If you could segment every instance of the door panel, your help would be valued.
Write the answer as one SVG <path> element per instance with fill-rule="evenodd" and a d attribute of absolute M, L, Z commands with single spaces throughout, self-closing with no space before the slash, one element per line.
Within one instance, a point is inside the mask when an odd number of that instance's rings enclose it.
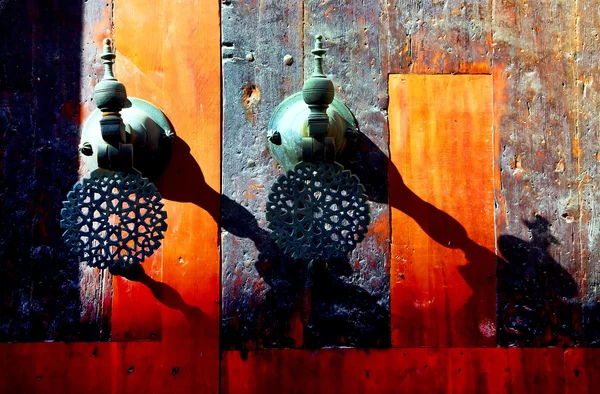
<path fill-rule="evenodd" d="M 264 350 L 250 353 L 247 359 L 240 357 L 239 352 L 229 351 L 224 352 L 222 367 L 222 384 L 221 389 L 223 393 L 255 393 L 264 392 L 307 393 L 356 392 L 395 393 L 399 392 L 422 393 L 564 393 L 566 379 L 571 385 L 575 383 L 570 371 L 565 370 L 564 351 L 560 349 L 542 349 L 490 348 L 485 349 L 463 348 L 393 348 L 384 350 L 334 349 L 324 349 L 312 351 L 292 350 Z M 577 358 L 584 353 L 583 349 L 571 349 L 572 355 Z M 588 366 L 578 372 L 582 375 L 589 372 Z M 595 378 L 585 375 L 586 382 L 593 382 Z"/>
<path fill-rule="evenodd" d="M 1 190 L 3 311 L 10 311 L 10 323 L 0 326 L 5 341 L 73 340 L 78 342 L 0 344 L 0 391 L 12 393 L 337 392 L 437 392 L 576 393 L 597 391 L 599 349 L 560 346 L 597 346 L 599 333 L 597 190 L 598 156 L 596 63 L 599 25 L 596 0 L 569 2 L 352 1 L 158 0 L 8 2 L 0 6 L 1 49 L 9 55 L 0 61 Z M 157 185 L 166 202 L 169 227 L 161 249 L 144 263 L 145 275 L 133 281 L 74 264 L 61 242 L 58 224 L 61 200 L 77 177 L 77 126 L 95 108 L 90 94 L 102 70 L 98 57 L 101 39 L 114 37 L 118 56 L 116 73 L 131 95 L 154 102 L 168 115 L 177 134 L 172 163 Z M 316 33 L 325 35 L 326 67 L 336 86 L 336 94 L 352 108 L 361 129 L 358 152 L 345 163 L 365 183 L 373 217 L 367 238 L 342 266 L 332 267 L 329 285 L 316 289 L 306 272 L 272 250 L 263 209 L 271 183 L 283 172 L 269 155 L 265 138 L 268 120 L 277 103 L 300 89 L 312 62 L 310 51 Z"/>
<path fill-rule="evenodd" d="M 495 284 L 496 264 L 494 230 L 492 79 L 491 75 L 412 75 L 390 75 L 389 93 L 390 151 L 390 202 L 392 206 L 392 259 L 391 274 L 392 336 L 393 345 L 401 347 L 420 346 L 436 347 L 457 346 L 496 346 L 496 297 Z"/>

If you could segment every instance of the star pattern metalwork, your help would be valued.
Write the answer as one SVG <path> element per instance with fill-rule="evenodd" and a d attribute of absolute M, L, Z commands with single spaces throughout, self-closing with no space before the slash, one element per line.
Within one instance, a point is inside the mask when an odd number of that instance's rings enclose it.
<path fill-rule="evenodd" d="M 63 234 L 66 243 L 78 257 L 80 261 L 97 268 L 123 268 L 140 263 L 146 258 L 152 255 L 160 245 L 167 227 L 166 221 L 167 215 L 163 208 L 162 198 L 153 183 L 141 175 L 97 169 L 88 177 L 77 183 L 67 196 L 67 200 L 63 202 L 61 227 L 67 230 Z"/>
<path fill-rule="evenodd" d="M 364 189 L 357 177 L 337 163 L 313 162 L 300 162 L 295 168 L 279 178 L 272 187 L 266 209 L 266 215 L 274 240 L 280 249 L 294 258 L 308 261 L 317 259 L 324 260 L 346 257 L 364 237 L 369 223 L 369 209 Z"/>

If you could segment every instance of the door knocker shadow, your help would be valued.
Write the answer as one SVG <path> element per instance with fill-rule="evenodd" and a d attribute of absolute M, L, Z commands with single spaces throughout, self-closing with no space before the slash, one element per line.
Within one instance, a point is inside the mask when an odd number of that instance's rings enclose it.
<path fill-rule="evenodd" d="M 157 281 L 148 276 L 141 264 L 137 264 L 125 269 L 115 268 L 110 270 L 111 274 L 120 276 L 131 281 L 140 283 L 147 287 L 151 292 L 155 299 L 168 308 L 180 311 L 185 317 L 193 331 L 201 331 L 206 332 L 205 327 L 209 327 L 212 321 L 210 317 L 199 308 L 189 304 L 185 301 L 178 291 L 171 286 L 163 282 Z"/>
<path fill-rule="evenodd" d="M 578 297 L 578 287 L 572 276 L 557 262 L 551 256 L 549 250 L 551 245 L 560 245 L 560 241 L 551 234 L 551 224 L 544 218 L 538 215 L 530 221 L 523 221 L 530 235 L 530 240 L 526 241 L 510 235 L 501 235 L 498 239 L 498 246 L 503 258 L 498 257 L 498 343 L 503 346 L 574 346 L 581 340 L 581 312 Z"/>
<path fill-rule="evenodd" d="M 327 346 L 390 347 L 390 311 L 379 303 L 379 299 L 360 287 L 345 281 L 353 271 L 347 258 L 328 262 L 329 269 L 312 276 L 306 269 L 306 265 L 287 256 L 278 249 L 267 230 L 260 226 L 255 216 L 239 203 L 224 195 L 220 195 L 205 182 L 201 169 L 191 154 L 189 146 L 178 137 L 174 144 L 173 160 L 166 173 L 156 184 L 165 199 L 192 203 L 206 210 L 223 229 L 236 237 L 251 240 L 259 254 L 252 265 L 268 287 L 260 303 L 253 302 L 253 292 L 245 293 L 244 284 L 237 284 L 232 288 L 225 288 L 226 292 L 236 293 L 225 306 L 221 332 L 221 341 L 224 348 L 244 349 L 253 343 L 258 347 L 298 347 L 291 332 L 290 322 L 294 314 L 300 314 L 303 328 L 302 346 L 312 348 Z M 474 293 L 457 314 L 467 316 L 478 307 L 482 298 L 489 296 L 488 286 L 480 286 L 482 278 L 493 284 L 496 260 L 495 254 L 471 240 L 462 225 L 451 216 L 418 197 L 404 183 L 397 169 L 391 165 L 388 158 L 365 134 L 359 134 L 357 150 L 349 157 L 343 159 L 343 164 L 361 179 L 369 200 L 390 205 L 411 217 L 433 240 L 446 247 L 463 249 L 469 263 L 457 268 Z M 478 324 L 471 319 L 464 319 L 464 326 L 459 329 L 466 334 L 480 335 Z M 188 179 L 186 187 L 181 187 L 177 180 Z M 390 196 L 387 184 L 394 184 L 394 193 Z M 487 318 L 496 321 L 495 313 Z M 483 337 L 482 344 L 489 342 Z M 220 199 L 221 207 L 216 204 Z"/>
<path fill-rule="evenodd" d="M 511 235 L 501 235 L 498 239 L 498 246 L 503 258 L 470 239 L 464 227 L 452 216 L 420 198 L 405 185 L 399 172 L 365 135 L 361 135 L 359 154 L 350 159 L 350 169 L 362 179 L 370 200 L 386 203 L 412 218 L 429 237 L 444 247 L 462 249 L 468 262 L 458 267 L 459 273 L 474 293 L 453 317 L 463 326 L 459 327 L 461 335 L 479 338 L 479 346 L 570 346 L 577 344 L 581 337 L 581 318 L 580 306 L 577 302 L 578 288 L 572 276 L 549 255 L 550 244 L 560 244 L 550 233 L 550 222 L 538 215 L 531 221 L 523 220 L 530 233 L 531 241 L 524 241 Z M 478 323 L 472 318 L 484 299 L 495 301 L 497 296 L 496 308 L 485 307 L 487 316 L 478 316 L 496 323 L 497 337 L 484 338 Z M 594 322 L 598 313 L 591 310 L 588 314 Z M 394 193 L 388 193 L 388 184 L 394 186 Z M 496 287 L 493 279 L 495 275 L 497 279 Z M 490 295 L 490 285 L 493 291 Z"/>
<path fill-rule="evenodd" d="M 289 332 L 292 317 L 300 309 L 304 319 L 303 346 L 313 348 L 338 345 L 366 347 L 389 347 L 389 311 L 378 303 L 378 299 L 359 286 L 348 283 L 343 279 L 353 270 L 347 260 L 329 261 L 329 269 L 313 275 L 308 272 L 306 265 L 287 256 L 278 249 L 267 230 L 260 226 L 255 216 L 239 203 L 224 195 L 220 195 L 206 183 L 200 167 L 191 154 L 190 147 L 178 136 L 174 142 L 172 160 L 166 172 L 157 182 L 157 187 L 164 198 L 175 201 L 192 203 L 204 209 L 220 224 L 222 229 L 237 237 L 251 240 L 259 253 L 253 265 L 260 276 L 269 287 L 265 294 L 261 304 L 237 312 L 233 318 L 226 313 L 222 321 L 221 342 L 224 348 L 245 349 L 248 343 L 256 343 L 261 347 L 296 347 L 297 345 Z M 232 301 L 242 306 L 249 304 L 243 292 L 238 292 L 238 299 Z M 185 187 L 181 187 L 181 179 L 189 180 Z"/>
<path fill-rule="evenodd" d="M 174 144 L 173 160 L 166 173 L 156 183 L 164 198 L 181 202 L 190 202 L 206 210 L 223 229 L 237 237 L 251 240 L 259 253 L 252 266 L 268 286 L 261 304 L 250 307 L 242 291 L 237 293 L 240 308 L 234 309 L 234 316 L 224 313 L 221 330 L 222 348 L 247 349 L 252 342 L 258 347 L 297 347 L 290 333 L 290 320 L 300 309 L 303 325 L 303 347 L 314 348 L 329 346 L 390 347 L 390 312 L 379 303 L 378 299 L 359 286 L 348 283 L 345 279 L 352 271 L 349 261 L 345 259 L 328 262 L 329 269 L 315 274 L 309 273 L 305 264 L 290 258 L 279 250 L 266 230 L 258 222 L 255 216 L 239 203 L 211 188 L 205 181 L 201 170 L 184 141 L 178 137 Z M 461 334 L 481 336 L 480 344 L 496 346 L 496 336 L 482 338 L 478 322 L 467 318 L 480 308 L 482 297 L 488 297 L 490 285 L 495 291 L 494 278 L 498 264 L 498 317 L 494 308 L 487 318 L 498 323 L 498 345 L 543 343 L 539 333 L 549 338 L 578 338 L 579 331 L 575 322 L 566 329 L 560 329 L 546 318 L 549 305 L 559 311 L 562 322 L 577 320 L 577 308 L 569 303 L 559 303 L 565 297 L 573 296 L 578 290 L 571 276 L 547 255 L 547 249 L 553 238 L 548 235 L 548 222 L 538 216 L 528 223 L 532 232 L 532 241 L 528 243 L 511 236 L 501 236 L 498 241 L 505 260 L 470 239 L 464 227 L 452 216 L 420 198 L 405 185 L 398 170 L 390 164 L 388 157 L 364 134 L 360 134 L 356 152 L 344 161 L 345 166 L 360 178 L 371 201 L 386 203 L 407 215 L 431 238 L 444 247 L 461 249 L 465 254 L 467 264 L 458 267 L 458 271 L 474 293 L 455 315 L 455 320 L 465 322 L 460 328 Z M 168 289 L 169 299 L 161 298 L 189 315 L 193 309 Z M 529 273 L 537 270 L 551 277 L 544 282 L 534 281 L 519 291 L 514 286 L 531 280 Z M 140 281 L 158 294 L 159 285 L 143 274 Z M 523 305 L 525 299 L 529 303 L 518 311 L 534 310 L 521 318 L 510 305 Z M 394 193 L 390 196 L 387 184 L 394 184 Z M 185 187 L 181 187 L 181 179 L 189 180 Z M 541 300 L 550 298 L 549 302 L 541 306 Z M 549 326 L 545 330 L 538 328 L 539 324 Z M 548 293 L 553 286 L 561 290 Z"/>

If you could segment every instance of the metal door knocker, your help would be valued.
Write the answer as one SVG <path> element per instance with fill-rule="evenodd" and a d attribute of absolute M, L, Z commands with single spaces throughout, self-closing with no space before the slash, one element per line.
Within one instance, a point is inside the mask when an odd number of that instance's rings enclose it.
<path fill-rule="evenodd" d="M 343 102 L 334 98 L 334 87 L 332 81 L 323 74 L 323 56 L 326 51 L 322 46 L 322 36 L 317 34 L 315 48 L 311 51 L 315 56 L 313 75 L 304 83 L 302 91 L 283 101 L 276 109 L 269 123 L 269 146 L 274 158 L 288 171 L 274 183 L 268 198 L 266 215 L 272 235 L 278 247 L 294 258 L 312 263 L 317 262 L 324 263 L 328 260 L 343 258 L 363 240 L 370 220 L 367 199 L 359 179 L 335 160 L 336 156 L 353 147 L 358 131 L 353 115 Z"/>
<path fill-rule="evenodd" d="M 61 227 L 65 229 L 63 236 L 67 244 L 81 261 L 92 267 L 115 269 L 123 269 L 138 264 L 151 255 L 160 245 L 167 227 L 166 221 L 167 215 L 163 208 L 162 198 L 150 179 L 155 179 L 164 171 L 170 159 L 173 135 L 170 123 L 166 117 L 157 107 L 143 100 L 128 97 L 124 85 L 115 78 L 112 69 L 115 57 L 110 40 L 105 39 L 102 57 L 105 68 L 104 78 L 94 87 L 94 98 L 97 108 L 87 120 L 82 131 L 81 157 L 85 169 L 91 171 L 89 176 L 76 183 L 63 203 Z"/>

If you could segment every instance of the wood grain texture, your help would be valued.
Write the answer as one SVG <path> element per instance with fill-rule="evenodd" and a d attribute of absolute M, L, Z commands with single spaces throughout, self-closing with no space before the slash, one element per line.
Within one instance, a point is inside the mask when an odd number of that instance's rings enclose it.
<path fill-rule="evenodd" d="M 273 258 L 277 253 L 268 248 L 268 233 L 256 229 L 265 225 L 263 202 L 269 190 L 269 182 L 277 173 L 274 162 L 270 159 L 264 138 L 265 128 L 272 109 L 287 95 L 300 89 L 303 75 L 310 75 L 311 51 L 314 34 L 323 34 L 328 52 L 325 68 L 336 84 L 336 94 L 348 104 L 357 118 L 361 132 L 358 151 L 342 163 L 361 178 L 371 202 L 372 223 L 367 237 L 351 256 L 349 274 L 339 282 L 351 298 L 361 297 L 368 305 L 357 308 L 376 310 L 370 330 L 374 332 L 388 331 L 389 307 L 389 262 L 390 218 L 388 190 L 387 74 L 402 72 L 429 73 L 489 73 L 491 61 L 491 5 L 489 1 L 465 2 L 458 1 L 430 2 L 395 1 L 317 1 L 307 0 L 293 5 L 252 1 L 222 2 L 224 74 L 224 201 L 234 200 L 250 213 L 223 208 L 223 217 L 240 217 L 230 231 L 224 226 L 223 249 L 224 314 L 223 329 L 226 347 L 251 345 L 292 347 L 348 344 L 330 338 L 320 342 L 311 340 L 321 329 L 315 322 L 329 322 L 331 308 L 311 308 L 311 305 L 336 305 L 336 311 L 346 311 L 356 306 L 334 299 L 318 302 L 296 267 L 281 267 L 281 258 Z M 390 342 L 387 334 L 378 334 L 377 345 L 384 346 Z M 284 54 L 293 55 L 294 63 L 287 68 L 282 63 Z M 245 235 L 238 229 L 240 223 L 254 230 Z M 350 312 L 342 318 L 351 322 L 355 320 Z M 239 144 L 243 137 L 248 139 L 248 144 Z M 351 339 L 350 344 L 361 345 Z"/>
<path fill-rule="evenodd" d="M 392 206 L 392 263 L 391 268 L 392 340 L 394 346 L 495 346 L 495 257 L 493 183 L 492 80 L 491 75 L 434 75 L 391 75 L 390 80 L 390 202 Z"/>
<path fill-rule="evenodd" d="M 312 351 L 300 350 L 266 350 L 250 352 L 244 361 L 238 351 L 224 351 L 221 369 L 222 376 L 221 393 L 279 392 L 294 393 L 366 392 L 391 393 L 402 391 L 418 393 L 446 392 L 451 393 L 594 393 L 598 379 L 595 362 L 600 354 L 598 349 L 537 349 L 497 348 L 484 349 L 462 348 L 396 348 L 387 350 L 325 349 Z M 185 376 L 186 370 L 161 366 L 156 359 L 163 346 L 158 342 L 134 342 L 108 343 L 92 343 L 0 344 L 0 353 L 6 356 L 0 359 L 0 388 L 16 388 L 12 392 L 43 393 L 110 393 L 159 392 L 163 381 L 175 384 Z M 199 392 L 192 389 L 178 392 Z M 165 388 L 163 392 L 175 392 Z"/>
<path fill-rule="evenodd" d="M 112 38 L 113 7 L 114 1 L 109 1 L 88 1 L 83 3 L 81 42 L 82 49 L 80 66 L 81 70 L 80 81 L 80 126 L 96 107 L 93 101 L 93 91 L 96 83 L 103 78 L 103 65 L 99 55 L 102 51 L 102 40 L 108 37 Z M 112 277 L 108 272 L 98 270 L 80 263 L 79 268 L 79 280 L 82 322 L 95 334 L 92 338 L 80 336 L 76 339 L 93 339 L 108 340 L 111 336 L 112 290 Z M 81 162 L 79 173 L 80 178 L 89 175 Z"/>
<path fill-rule="evenodd" d="M 177 137 L 173 162 L 158 185 L 167 202 L 170 228 L 161 251 L 143 265 L 147 271 L 135 281 L 114 280 L 108 275 L 66 264 L 69 255 L 59 246 L 58 211 L 62 197 L 77 178 L 75 155 L 80 121 L 95 107 L 88 99 L 99 76 L 97 53 L 101 39 L 111 35 L 113 1 L 41 2 L 8 0 L 1 3 L 0 48 L 11 57 L 0 64 L 0 130 L 2 221 L 0 239 L 2 340 L 109 339 L 112 314 L 113 339 L 126 342 L 0 344 L 0 391 L 41 393 L 212 392 L 315 392 L 596 393 L 599 382 L 598 348 L 515 348 L 510 346 L 597 346 L 600 330 L 597 197 L 598 147 L 598 2 L 594 0 L 562 1 L 486 0 L 292 1 L 221 0 L 223 37 L 220 41 L 217 0 L 187 2 L 124 0 L 114 3 L 118 75 L 132 95 L 157 103 L 173 121 Z M 359 152 L 346 163 L 365 182 L 376 219 L 364 244 L 352 256 L 350 274 L 334 269 L 319 294 L 302 270 L 275 252 L 265 231 L 264 204 L 270 184 L 281 171 L 271 159 L 264 138 L 270 113 L 284 97 L 299 90 L 306 74 L 313 34 L 324 33 L 329 51 L 326 66 L 339 94 L 355 112 L 362 132 Z M 460 147 L 482 141 L 479 128 L 447 142 L 436 123 L 436 141 L 413 138 L 402 144 L 388 137 L 387 115 L 393 129 L 403 113 L 388 110 L 388 74 L 493 74 L 493 131 L 491 143 L 465 156 Z M 392 280 L 392 345 L 410 348 L 235 351 L 224 350 L 219 364 L 218 327 L 221 323 L 224 348 L 372 345 L 368 328 L 383 329 L 389 336 L 387 287 Z M 394 213 L 394 238 L 411 235 L 402 253 L 422 251 L 427 265 L 416 267 L 389 253 L 391 208 Z M 388 157 L 432 143 L 439 155 L 426 151 L 405 166 L 389 164 Z M 427 100 L 449 102 L 442 108 L 419 119 L 440 118 L 449 108 L 455 113 L 460 100 L 429 92 Z M 337 326 L 322 336 L 332 316 L 352 322 L 349 336 L 341 335 Z M 223 67 L 223 124 L 219 118 L 219 40 Z M 488 230 L 489 205 L 493 192 L 497 231 Z M 218 261 L 218 219 L 223 215 L 223 259 Z M 223 134 L 223 197 L 220 193 L 220 130 Z M 425 289 L 437 295 L 432 308 L 418 292 Z M 472 175 L 493 166 L 492 174 L 469 183 Z M 481 124 L 468 112 L 459 114 L 471 124 Z M 354 314 L 367 306 L 373 306 L 371 315 Z M 405 92 L 405 96 L 427 93 L 422 88 Z M 476 89 L 487 101 L 490 87 Z M 292 65 L 282 63 L 286 53 L 294 56 Z M 219 290 L 224 320 L 219 321 Z M 442 76 L 455 81 L 472 76 Z M 489 153 L 490 163 L 476 160 Z M 431 255 L 444 261 L 437 268 Z M 224 271 L 219 289 L 219 263 Z M 491 253 L 495 240 L 499 257 Z"/>
<path fill-rule="evenodd" d="M 119 278 L 115 284 L 113 316 L 117 307 L 123 308 L 123 316 L 131 308 L 137 308 L 136 317 L 147 313 L 147 318 L 133 321 L 124 326 L 129 330 L 146 332 L 150 327 L 159 327 L 161 331 L 159 348 L 154 355 L 157 374 L 151 392 L 217 392 L 219 356 L 219 252 L 218 221 L 220 178 L 220 133 L 219 10 L 217 2 L 196 1 L 176 4 L 168 1 L 156 1 L 151 8 L 145 1 L 129 0 L 115 6 L 115 40 L 118 58 L 116 73 L 127 87 L 129 95 L 150 101 L 162 109 L 173 125 L 176 136 L 173 157 L 168 169 L 156 183 L 165 201 L 169 225 L 161 250 L 143 265 L 146 273 L 131 283 Z M 154 375 L 151 370 L 140 377 Z"/>
<path fill-rule="evenodd" d="M 222 22 L 223 121 L 222 216 L 222 338 L 224 347 L 289 346 L 303 346 L 302 323 L 305 319 L 304 290 L 305 274 L 301 268 L 290 263 L 276 251 L 267 231 L 264 206 L 271 184 L 280 173 L 268 150 L 266 137 L 268 121 L 275 107 L 287 96 L 299 91 L 302 86 L 303 71 L 301 58 L 302 50 L 302 2 L 293 1 L 271 2 L 245 0 L 222 2 L 221 12 Z M 283 59 L 286 54 L 292 55 L 294 60 L 291 65 L 285 65 Z"/>
<path fill-rule="evenodd" d="M 577 80 L 581 25 L 577 2 L 540 2 L 535 4 L 516 1 L 495 3 L 493 24 L 494 126 L 498 136 L 499 178 L 496 184 L 498 249 L 504 259 L 498 262 L 498 343 L 505 346 L 526 346 L 573 345 L 581 342 L 581 295 L 588 268 L 584 263 L 588 247 L 582 240 L 582 206 L 580 193 L 585 176 L 582 165 L 582 151 L 597 149 L 581 144 L 580 110 L 582 84 Z"/>
<path fill-rule="evenodd" d="M 95 77 L 94 72 L 98 64 L 91 56 L 97 45 L 90 38 L 100 26 L 110 26 L 107 15 L 111 1 L 93 4 L 55 0 L 43 2 L 8 0 L 0 4 L 1 50 L 4 55 L 0 65 L 0 182 L 0 278 L 0 292 L 3 300 L 0 307 L 0 341 L 31 341 L 83 339 L 92 340 L 107 338 L 105 305 L 96 298 L 103 295 L 99 278 L 85 275 L 82 280 L 77 260 L 63 244 L 59 222 L 63 199 L 77 180 L 79 129 L 82 118 L 90 107 L 82 105 L 83 97 L 88 97 Z"/>
<path fill-rule="evenodd" d="M 387 180 L 388 134 L 385 108 L 387 104 L 387 81 L 382 70 L 382 61 L 388 48 L 377 41 L 382 37 L 385 27 L 381 20 L 377 2 L 335 1 L 326 2 L 310 0 L 304 2 L 304 61 L 306 78 L 312 73 L 312 54 L 310 50 L 314 44 L 314 36 L 322 33 L 328 50 L 325 61 L 327 73 L 334 83 L 337 97 L 344 101 L 353 113 L 358 123 L 360 133 L 355 151 L 338 160 L 358 177 L 365 188 L 368 196 L 371 222 L 364 240 L 357 247 L 349 257 L 350 270 L 345 280 L 350 294 L 367 294 L 370 300 L 357 307 L 343 300 L 346 296 L 325 300 L 331 310 L 353 309 L 360 311 L 378 310 L 377 316 L 369 315 L 356 316 L 356 312 L 343 317 L 349 320 L 366 319 L 373 320 L 371 324 L 361 324 L 374 338 L 371 342 L 350 344 L 359 347 L 369 346 L 386 347 L 390 345 L 389 326 L 390 322 L 389 273 L 390 222 Z M 325 326 L 335 324 L 335 320 L 323 317 Z M 333 342 L 322 345 L 346 345 Z M 314 327 L 315 332 L 327 327 Z"/>
<path fill-rule="evenodd" d="M 492 7 L 493 1 L 487 0 L 466 1 L 458 0 L 447 0 L 443 1 L 431 0 L 422 1 L 400 0 L 380 1 L 370 4 L 381 21 L 384 28 L 379 35 L 380 45 L 384 57 L 382 62 L 384 74 L 391 73 L 440 74 L 468 74 L 489 73 L 491 68 Z"/>
<path fill-rule="evenodd" d="M 492 348 L 484 349 L 462 348 L 395 348 L 382 350 L 336 349 L 323 349 L 310 352 L 299 350 L 265 350 L 250 352 L 246 360 L 241 359 L 239 352 L 227 351 L 223 352 L 222 373 L 222 393 L 284 392 L 289 393 L 307 393 L 353 392 L 394 393 L 401 392 L 426 393 L 567 393 L 567 382 L 570 390 L 580 389 L 584 392 L 590 392 L 585 384 L 565 376 L 568 357 L 589 352 L 598 355 L 598 350 L 571 349 L 566 352 L 561 349 L 540 349 Z M 580 377 L 587 372 L 582 368 Z"/>
<path fill-rule="evenodd" d="M 223 141 L 223 336 L 225 348 L 262 347 L 316 347 L 337 345 L 386 346 L 389 342 L 388 274 L 386 270 L 389 244 L 389 212 L 386 203 L 387 138 L 384 115 L 379 106 L 385 104 L 385 81 L 378 69 L 377 34 L 379 21 L 368 5 L 330 6 L 325 13 L 314 11 L 322 6 L 317 2 L 281 3 L 242 1 L 223 3 L 223 76 L 224 80 Z M 342 163 L 356 173 L 365 184 L 370 198 L 372 223 L 367 238 L 348 259 L 335 266 L 319 286 L 312 282 L 305 269 L 275 249 L 265 228 L 264 205 L 271 185 L 282 171 L 272 159 L 267 148 L 266 127 L 273 110 L 284 98 L 301 89 L 304 76 L 312 72 L 310 54 L 316 33 L 323 33 L 328 53 L 326 67 L 336 86 L 336 94 L 353 109 L 362 131 L 358 153 Z M 294 59 L 291 65 L 284 64 L 283 59 L 287 53 Z M 356 40 L 362 41 L 360 47 L 354 44 Z M 356 87 L 357 80 L 365 82 Z"/>
<path fill-rule="evenodd" d="M 600 165 L 598 123 L 598 110 L 600 103 L 600 92 L 596 82 L 600 79 L 600 73 L 598 61 L 600 42 L 597 32 L 600 27 L 600 16 L 598 12 L 598 2 L 588 0 L 577 2 L 577 25 L 579 33 L 575 55 L 577 60 L 576 91 L 579 103 L 577 122 L 578 146 L 573 143 L 580 155 L 577 163 L 580 172 L 578 190 L 580 211 L 580 227 L 579 242 L 582 248 L 580 268 L 577 273 L 580 280 L 580 292 L 583 318 L 582 325 L 584 346 L 600 347 L 600 263 L 600 244 L 598 243 L 600 234 L 600 212 L 598 208 L 600 203 L 599 190 L 597 181 L 600 175 Z"/>

